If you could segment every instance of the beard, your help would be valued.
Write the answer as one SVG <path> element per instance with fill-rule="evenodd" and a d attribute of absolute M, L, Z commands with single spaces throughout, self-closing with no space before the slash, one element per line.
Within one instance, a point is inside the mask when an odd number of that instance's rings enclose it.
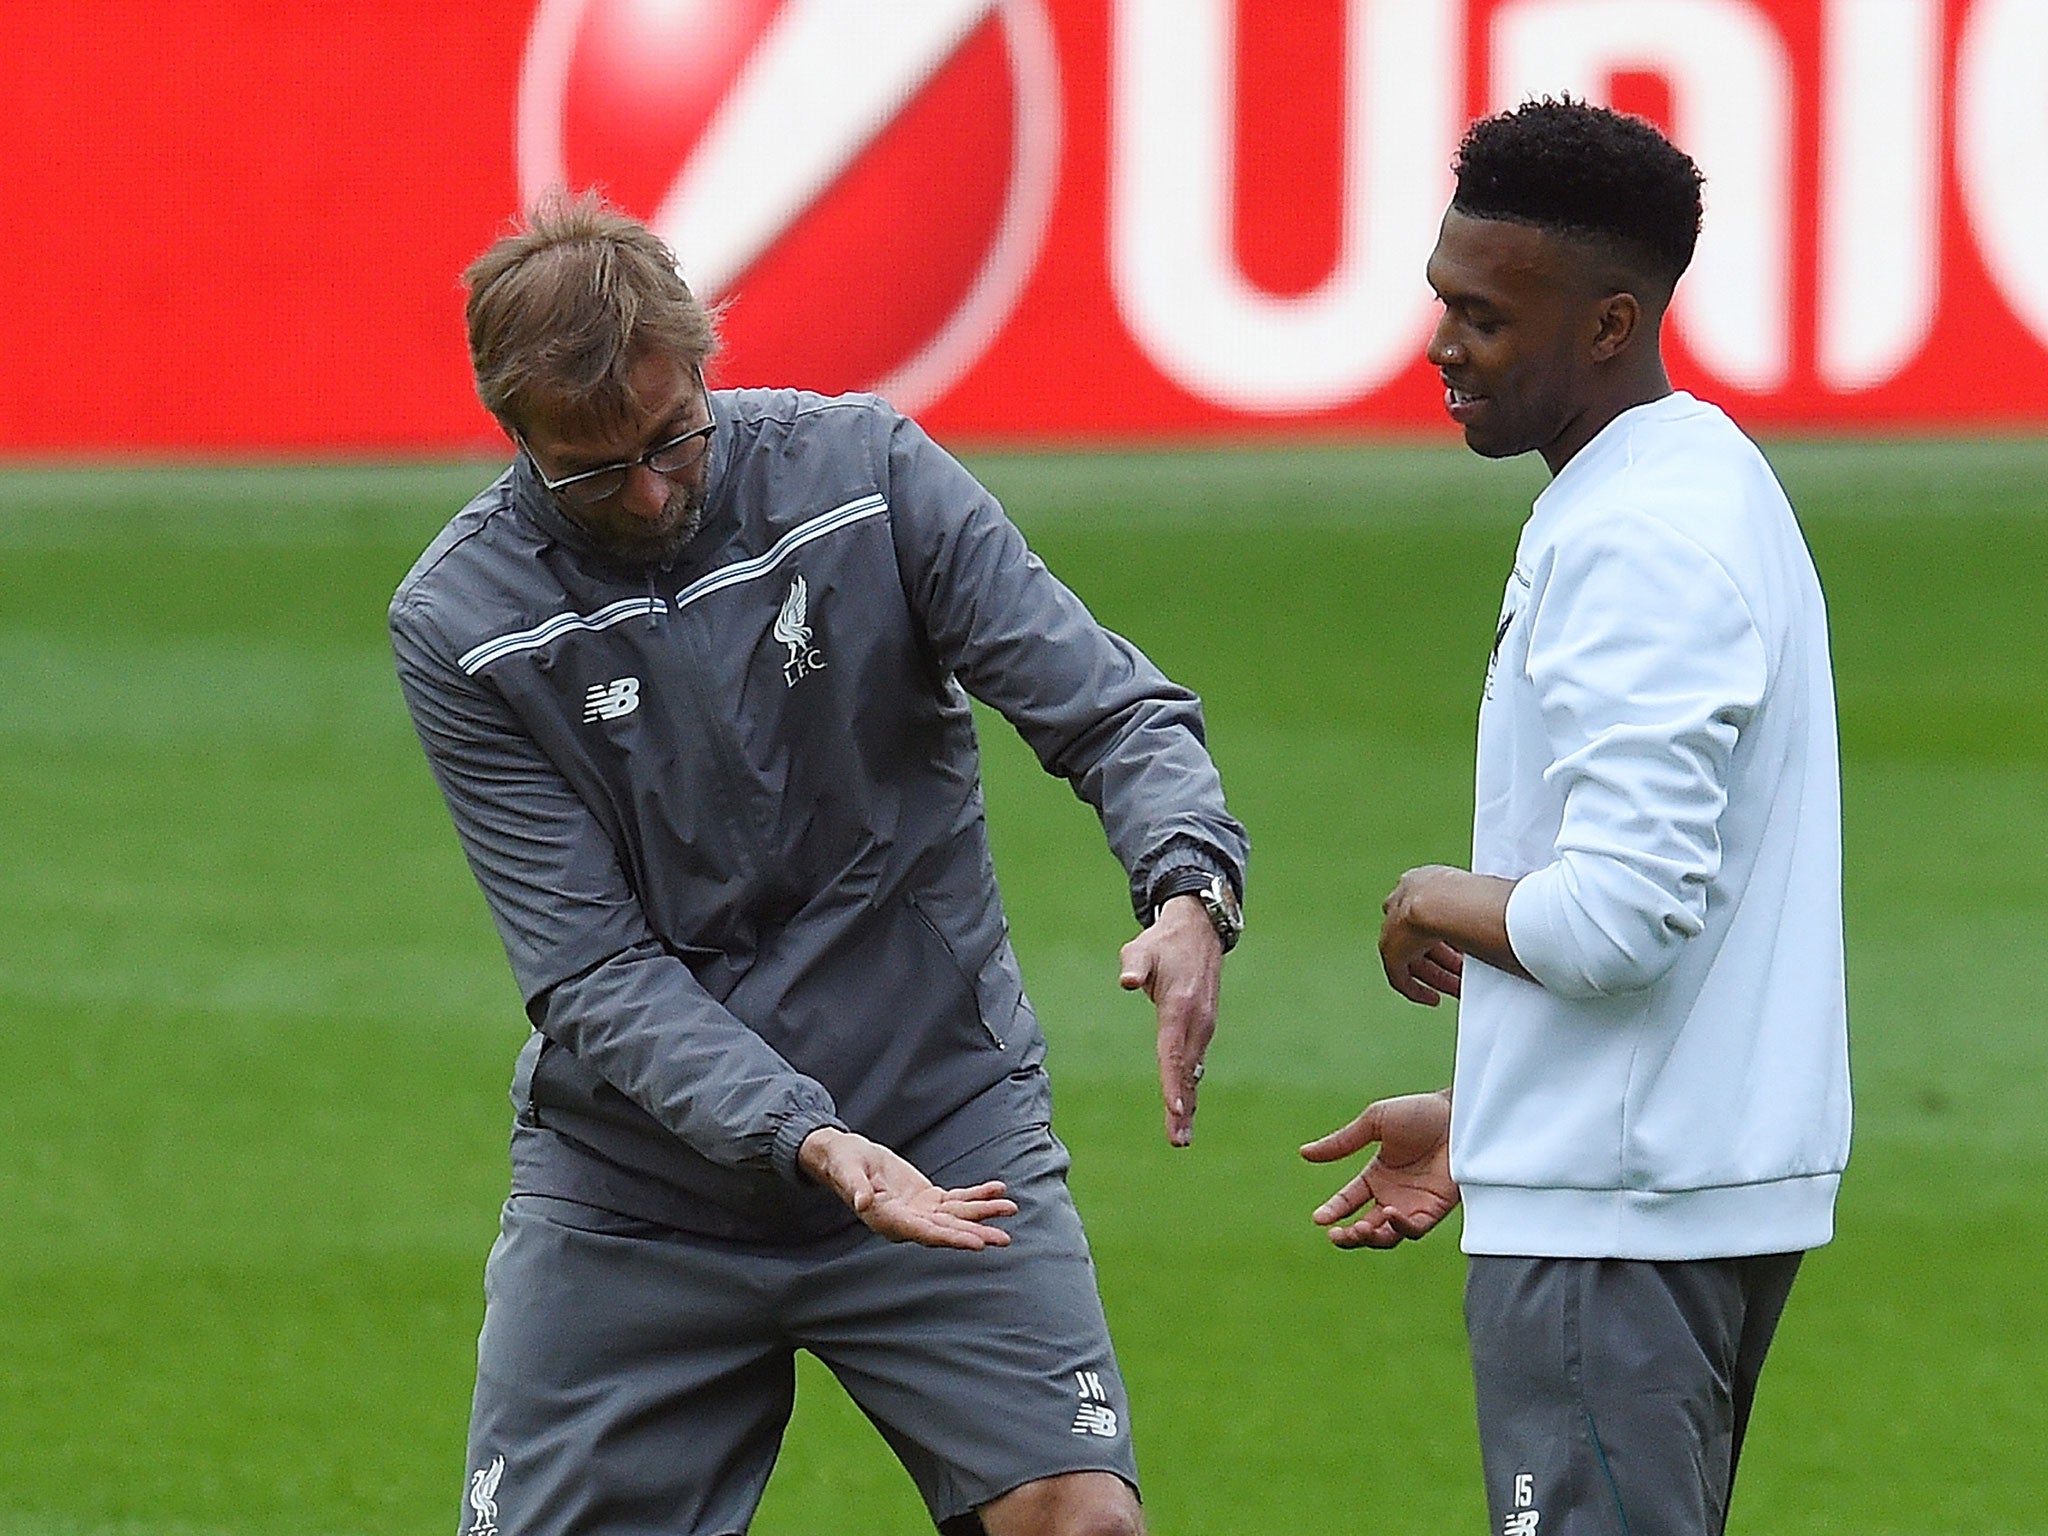
<path fill-rule="evenodd" d="M 704 486 L 675 486 L 658 517 L 647 521 L 610 506 L 586 512 L 576 519 L 608 558 L 625 565 L 641 568 L 666 568 L 673 565 L 701 527 L 706 496 Z"/>

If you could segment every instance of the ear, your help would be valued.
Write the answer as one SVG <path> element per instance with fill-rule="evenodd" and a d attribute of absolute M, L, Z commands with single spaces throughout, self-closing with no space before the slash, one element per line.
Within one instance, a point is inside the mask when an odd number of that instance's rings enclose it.
<path fill-rule="evenodd" d="M 1625 350 L 1645 319 L 1644 308 L 1635 294 L 1619 290 L 1601 300 L 1595 311 L 1596 325 L 1590 356 L 1597 363 L 1607 362 Z"/>

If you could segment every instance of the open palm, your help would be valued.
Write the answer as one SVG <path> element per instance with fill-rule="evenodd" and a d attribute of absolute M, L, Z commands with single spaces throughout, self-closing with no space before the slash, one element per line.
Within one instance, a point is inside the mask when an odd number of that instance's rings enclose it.
<path fill-rule="evenodd" d="M 1314 1221 L 1328 1228 L 1332 1242 L 1341 1247 L 1389 1248 L 1425 1235 L 1457 1205 L 1460 1195 L 1449 1169 L 1450 1100 L 1447 1093 L 1429 1093 L 1378 1100 L 1347 1125 L 1301 1148 L 1303 1158 L 1319 1163 L 1340 1160 L 1376 1143 L 1378 1149 L 1365 1168 L 1313 1213 Z"/>

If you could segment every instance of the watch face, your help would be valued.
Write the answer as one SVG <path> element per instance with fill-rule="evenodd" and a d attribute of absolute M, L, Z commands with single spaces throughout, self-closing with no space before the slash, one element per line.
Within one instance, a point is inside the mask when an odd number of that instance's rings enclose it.
<path fill-rule="evenodd" d="M 1233 889 L 1224 877 L 1216 875 L 1200 893 L 1201 900 L 1227 952 L 1241 935 L 1244 926 L 1241 908 Z"/>

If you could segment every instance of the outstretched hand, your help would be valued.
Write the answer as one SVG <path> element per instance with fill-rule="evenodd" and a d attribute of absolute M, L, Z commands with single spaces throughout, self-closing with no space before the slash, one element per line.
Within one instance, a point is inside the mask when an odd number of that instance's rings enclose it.
<path fill-rule="evenodd" d="M 1300 1148 L 1302 1157 L 1314 1163 L 1335 1162 L 1377 1142 L 1379 1150 L 1360 1173 L 1314 1211 L 1313 1221 L 1328 1228 L 1331 1241 L 1341 1248 L 1390 1248 L 1425 1235 L 1458 1204 L 1460 1196 L 1449 1167 L 1450 1095 L 1445 1091 L 1396 1097 L 1375 1102 L 1346 1126 Z M 1339 1224 L 1363 1210 L 1364 1216 L 1348 1225 Z"/>
<path fill-rule="evenodd" d="M 1220 940 L 1202 904 L 1191 895 L 1166 900 L 1152 924 L 1122 948 L 1118 983 L 1126 990 L 1142 990 L 1154 1003 L 1157 1016 L 1157 1058 L 1168 1143 L 1177 1147 L 1189 1146 L 1204 1058 L 1217 1026 L 1223 952 Z"/>
<path fill-rule="evenodd" d="M 962 1189 L 939 1188 L 905 1158 L 886 1147 L 856 1133 L 825 1127 L 811 1133 L 800 1146 L 797 1163 L 808 1176 L 835 1192 L 871 1230 L 892 1241 L 907 1241 L 929 1246 L 976 1250 L 1010 1243 L 1008 1232 L 987 1224 L 993 1218 L 1013 1216 L 1019 1207 L 1005 1195 L 1005 1186 L 997 1180 Z"/>

